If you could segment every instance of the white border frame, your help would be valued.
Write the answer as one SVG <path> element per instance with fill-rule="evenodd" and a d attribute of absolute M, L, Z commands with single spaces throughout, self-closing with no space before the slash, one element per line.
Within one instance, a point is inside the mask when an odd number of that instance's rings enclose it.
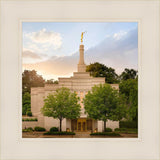
<path fill-rule="evenodd" d="M 2 51 L 1 60 L 1 114 L 1 126 L 2 124 L 1 131 L 1 158 L 4 159 L 68 159 L 143 159 L 141 158 L 150 159 L 159 159 L 159 136 L 158 138 L 159 128 L 159 96 L 159 60 L 158 62 L 159 56 L 159 39 L 154 33 L 158 33 L 159 36 L 159 24 L 157 12 L 159 12 L 159 2 L 157 1 L 124 1 L 105 0 L 101 1 L 72 1 L 47 1 L 43 0 L 26 2 L 25 0 L 21 1 L 10 1 L 6 0 L 1 2 L 2 10 L 1 24 L 2 28 L 1 37 L 1 53 Z M 21 76 L 16 78 L 12 71 L 15 71 L 16 75 L 21 75 L 22 62 L 21 53 L 22 50 L 21 21 L 52 21 L 67 22 L 71 21 L 96 22 L 111 21 L 138 22 L 138 37 L 139 45 L 138 43 L 139 61 L 139 106 L 138 110 L 139 116 L 139 132 L 138 139 L 133 138 L 99 139 L 82 139 L 84 138 L 78 139 L 75 138 L 71 139 L 43 139 L 41 138 L 21 139 L 21 87 Z M 144 25 L 149 23 L 152 18 L 156 18 L 152 21 L 156 23 L 151 27 L 155 29 L 150 35 L 155 37 L 154 41 L 156 45 L 150 48 L 153 53 L 154 59 L 156 60 L 154 66 L 152 58 L 148 59 L 152 61 L 151 69 L 157 69 L 153 72 L 153 76 L 155 79 L 155 84 L 150 83 L 143 78 L 145 74 L 148 76 L 146 68 L 143 65 L 144 63 L 142 59 L 148 58 L 150 53 L 146 52 L 146 46 L 145 41 L 147 40 L 147 36 L 144 30 L 147 29 Z M 146 128 L 143 115 L 146 111 L 144 107 L 144 103 L 143 98 L 145 97 L 143 83 L 148 83 L 154 87 L 153 91 L 151 87 L 147 87 L 155 94 L 151 96 L 150 104 L 156 102 L 153 108 L 157 111 L 152 115 L 153 121 L 157 124 Z M 147 23 L 145 18 L 149 15 L 144 15 L 143 12 L 138 15 L 135 12 L 128 16 L 129 15 L 124 16 L 124 13 L 131 13 L 125 6 L 125 10 L 119 9 L 116 14 L 115 8 L 120 5 L 123 9 L 123 5 L 127 5 L 131 9 L 142 8 L 142 11 L 146 12 L 152 13 Z M 149 146 L 143 145 L 148 141 L 145 130 L 150 128 L 154 129 L 154 133 L 150 133 L 152 136 L 156 136 L 156 141 L 150 141 L 149 144 L 155 146 Z M 85 18 L 84 13 L 80 15 L 80 10 L 76 11 L 76 15 L 71 15 L 75 12 L 74 6 L 83 6 L 85 3 L 92 14 L 88 15 L 87 7 L 83 10 L 87 15 Z M 51 16 L 50 14 L 55 5 L 59 6 L 55 12 L 60 13 L 59 10 L 64 7 L 64 11 L 66 15 L 61 14 L 57 16 Z M 9 106 L 12 104 L 7 101 L 7 94 L 9 91 L 18 93 L 8 97 L 16 107 L 16 111 Z M 105 17 L 101 18 L 102 14 L 98 16 L 94 14 L 95 5 L 99 6 L 98 11 L 101 11 L 101 6 L 103 9 Z M 64 155 L 59 155 L 62 153 L 57 150 L 58 153 L 53 153 L 50 147 L 55 147 L 55 143 L 57 147 L 53 149 L 56 149 L 62 146 Z M 10 27 L 5 24 L 13 24 L 15 33 L 15 35 L 9 31 Z M 9 128 L 5 126 L 8 125 L 13 131 L 15 126 L 17 128 L 16 132 L 12 132 L 13 136 L 9 134 Z M 72 150 L 73 154 L 65 147 L 65 143 L 69 143 Z M 28 11 L 23 10 L 19 6 L 28 7 Z M 101 4 L 103 4 L 110 11 L 105 11 Z M 45 9 L 46 11 L 44 15 L 42 14 L 40 9 Z M 10 54 L 13 48 L 15 58 Z M 120 10 L 123 16 L 122 17 L 117 14 Z M 128 153 L 124 156 L 124 147 Z M 121 148 L 114 150 L 113 151 L 113 146 Z M 91 149 L 91 151 L 86 150 L 88 145 Z M 71 7 L 71 11 L 67 10 L 66 7 Z M 12 110 L 11 115 L 6 111 Z M 144 146 L 142 151 L 139 146 Z M 6 73 L 10 70 L 10 76 Z M 9 49 L 7 48 L 8 42 L 10 47 Z M 112 6 L 113 11 L 108 7 Z M 29 12 L 30 9 L 32 12 L 32 16 Z M 8 38 L 14 39 L 11 42 Z M 39 153 L 38 157 L 34 152 Z M 16 79 L 19 83 L 14 83 Z M 94 148 L 96 144 L 99 148 Z M 76 147 L 80 149 L 78 153 Z M 133 154 L 133 149 L 137 151 Z M 10 57 L 14 58 L 12 62 Z M 11 69 L 10 62 L 13 66 Z M 137 148 L 138 148 L 141 152 L 140 154 Z M 105 15 L 110 12 L 110 15 Z M 25 152 L 26 148 L 29 151 Z M 103 154 L 101 150 L 105 151 Z M 94 154 L 97 152 L 98 156 Z M 33 7 L 35 10 L 33 13 Z M 8 10 L 8 16 L 6 15 Z M 116 15 L 119 18 L 115 18 Z M 10 37 L 11 34 L 14 37 Z M 14 41 L 15 38 L 18 41 Z M 146 107 L 149 104 L 145 104 Z M 13 145 L 10 148 L 9 145 Z M 46 145 L 46 148 L 42 147 Z M 11 85 L 6 83 L 11 83 Z M 104 149 L 106 147 L 106 152 Z M 156 143 L 157 139 L 158 143 Z"/>
<path fill-rule="evenodd" d="M 67 19 L 69 20 L 63 19 L 54 19 L 50 20 L 42 19 L 39 20 L 35 19 L 20 19 L 19 22 L 20 37 L 19 42 L 20 42 L 19 46 L 20 50 L 19 55 L 19 75 L 21 75 L 22 71 L 22 54 L 21 54 L 23 49 L 22 40 L 22 23 L 25 22 L 137 22 L 138 26 L 138 68 L 138 72 L 140 76 L 141 75 L 141 64 L 140 66 L 141 56 L 141 19 L 117 19 L 113 20 L 105 19 L 83 19 L 85 20 L 77 19 Z M 113 141 L 136 141 L 142 141 L 141 130 L 140 128 L 141 124 L 141 120 L 139 120 L 138 123 L 138 138 L 60 138 L 54 139 L 56 138 L 45 138 L 45 142 L 46 141 L 56 141 L 69 142 L 74 140 L 75 141 L 80 141 L 82 140 L 88 142 L 92 142 L 96 141 L 100 142 Z M 22 138 L 22 113 L 22 100 L 23 99 L 19 98 L 19 103 L 18 107 L 19 115 L 19 119 L 18 124 L 19 128 L 17 136 L 17 140 L 20 141 L 40 141 L 44 141 L 44 139 L 42 138 Z M 141 106 L 141 101 L 140 97 L 141 94 L 140 89 L 138 91 L 138 106 Z M 142 118 L 141 117 L 142 109 L 141 107 L 138 107 L 138 119 Z M 19 85 L 19 97 L 22 97 L 22 87 L 23 86 Z M 138 88 L 141 88 L 140 87 L 141 81 L 141 79 L 139 75 L 138 83 Z M 20 80 L 21 85 L 22 83 L 22 78 L 23 77 L 19 76 Z"/>

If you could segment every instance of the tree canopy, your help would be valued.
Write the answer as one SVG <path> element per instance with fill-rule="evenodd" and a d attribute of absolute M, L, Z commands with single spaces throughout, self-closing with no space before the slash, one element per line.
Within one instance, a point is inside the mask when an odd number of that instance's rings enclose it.
<path fill-rule="evenodd" d="M 44 101 L 44 105 L 42 109 L 41 107 L 41 112 L 42 112 L 44 116 L 52 117 L 58 119 L 59 119 L 60 123 L 60 130 L 61 132 L 62 120 L 65 118 L 71 119 L 75 119 L 79 117 L 80 115 L 81 106 L 78 104 L 79 98 L 75 92 L 73 93 L 67 88 L 63 87 L 61 88 L 56 90 L 56 92 L 52 94 L 49 94 L 45 100 Z"/>
<path fill-rule="evenodd" d="M 106 65 L 97 62 L 92 64 L 91 64 L 86 67 L 86 71 L 91 73 L 89 74 L 94 77 L 105 77 L 105 82 L 107 83 L 111 83 L 109 84 L 113 83 L 117 83 L 118 81 L 118 76 L 113 68 L 105 66 Z"/>
<path fill-rule="evenodd" d="M 89 91 L 87 95 L 86 95 L 84 99 L 85 111 L 88 115 L 88 117 L 98 120 L 103 120 L 104 122 L 104 131 L 106 127 L 106 121 L 109 120 L 121 120 L 124 116 L 125 118 L 125 103 L 122 102 L 124 102 L 123 97 L 120 96 L 118 91 L 110 86 L 109 84 L 101 84 L 93 87 L 91 92 Z"/>
<path fill-rule="evenodd" d="M 119 86 L 120 92 L 121 94 L 125 95 L 126 103 L 128 107 L 127 106 L 127 110 L 128 116 L 126 117 L 130 120 L 132 120 L 137 121 L 138 119 L 138 80 L 137 78 L 135 79 L 130 79 L 122 81 Z"/>
<path fill-rule="evenodd" d="M 50 80 L 46 80 L 45 84 L 58 84 L 58 81 L 53 79 L 48 79 Z"/>
<path fill-rule="evenodd" d="M 29 92 L 25 92 L 22 96 L 22 115 L 27 115 L 25 114 L 29 111 L 31 111 L 31 100 L 30 93 Z"/>
<path fill-rule="evenodd" d="M 23 93 L 28 92 L 30 93 L 31 86 L 32 87 L 43 87 L 45 82 L 45 81 L 42 76 L 37 74 L 37 71 L 33 70 L 32 71 L 28 70 L 24 70 L 24 72 L 22 74 L 22 93 L 25 94 Z"/>
<path fill-rule="evenodd" d="M 125 68 L 125 70 L 121 73 L 120 78 L 122 80 L 135 79 L 136 79 L 138 75 L 137 74 L 138 72 L 137 71 L 133 69 L 129 69 Z"/>

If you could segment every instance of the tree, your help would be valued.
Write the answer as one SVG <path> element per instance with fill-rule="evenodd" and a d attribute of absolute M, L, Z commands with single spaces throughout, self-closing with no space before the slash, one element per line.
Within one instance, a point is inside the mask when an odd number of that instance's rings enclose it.
<path fill-rule="evenodd" d="M 30 71 L 31 70 L 24 70 L 24 72 L 22 74 L 22 94 L 26 93 L 24 92 L 28 92 L 30 93 L 31 86 L 32 87 L 43 87 L 44 85 L 45 80 L 44 80 L 42 76 L 37 74 L 38 73 L 34 70 Z"/>
<path fill-rule="evenodd" d="M 56 79 L 54 82 L 54 79 L 49 79 L 51 80 L 48 80 L 44 83 L 47 84 L 58 84 L 58 81 Z"/>
<path fill-rule="evenodd" d="M 43 101 L 45 102 L 43 108 L 41 108 L 41 111 L 45 117 L 46 116 L 51 117 L 59 119 L 60 123 L 60 132 L 61 130 L 62 124 L 62 120 L 65 118 L 71 119 L 75 119 L 79 117 L 80 116 L 80 112 L 81 108 L 79 104 L 78 105 L 79 98 L 75 92 L 73 93 L 67 88 L 63 87 L 62 88 L 55 90 L 57 91 L 53 94 L 49 94 L 45 100 Z"/>
<path fill-rule="evenodd" d="M 123 80 L 132 79 L 136 79 L 137 78 L 137 74 L 138 72 L 137 71 L 133 69 L 129 69 L 125 68 L 125 69 L 120 76 L 120 79 Z"/>
<path fill-rule="evenodd" d="M 91 93 L 90 90 L 86 96 L 85 96 L 84 100 L 85 110 L 88 115 L 88 117 L 98 120 L 100 120 L 104 121 L 104 130 L 105 132 L 106 125 L 106 121 L 110 119 L 111 120 L 121 120 L 124 116 L 125 118 L 125 105 L 123 97 L 119 96 L 119 92 L 108 84 L 101 84 L 93 87 Z"/>
<path fill-rule="evenodd" d="M 27 115 L 25 114 L 29 111 L 31 111 L 31 100 L 30 93 L 29 92 L 25 92 L 23 96 L 22 94 L 22 115 Z"/>
<path fill-rule="evenodd" d="M 119 86 L 120 90 L 120 94 L 121 94 L 125 95 L 126 103 L 128 107 L 127 106 L 127 110 L 128 116 L 127 115 L 128 120 L 131 120 L 138 121 L 138 80 L 137 78 L 135 79 L 129 79 L 121 82 Z"/>
<path fill-rule="evenodd" d="M 113 83 L 117 83 L 118 81 L 118 75 L 116 74 L 114 69 L 110 67 L 107 67 L 103 64 L 101 64 L 97 62 L 92 64 L 91 64 L 86 67 L 86 71 L 91 73 L 89 74 L 94 77 L 105 77 L 105 82 L 107 83 L 111 83 L 109 84 Z"/>

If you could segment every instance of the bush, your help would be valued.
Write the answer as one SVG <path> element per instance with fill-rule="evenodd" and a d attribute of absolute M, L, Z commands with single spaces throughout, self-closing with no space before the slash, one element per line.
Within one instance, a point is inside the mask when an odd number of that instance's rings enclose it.
<path fill-rule="evenodd" d="M 26 115 L 31 117 L 32 116 L 32 112 L 31 111 L 27 111 L 26 114 Z"/>
<path fill-rule="evenodd" d="M 119 126 L 120 124 L 120 128 L 138 128 L 138 125 L 136 121 L 120 121 Z"/>
<path fill-rule="evenodd" d="M 21 131 L 25 132 L 29 132 L 33 131 L 33 128 L 31 127 L 27 128 L 26 128 Z"/>
<path fill-rule="evenodd" d="M 37 126 L 33 129 L 36 131 L 46 131 L 46 129 L 42 127 Z"/>
<path fill-rule="evenodd" d="M 126 131 L 128 129 L 126 128 L 116 128 L 115 131 Z"/>
<path fill-rule="evenodd" d="M 50 132 L 58 132 L 58 128 L 56 127 L 52 127 L 51 129 L 50 127 Z"/>
<path fill-rule="evenodd" d="M 38 119 L 36 118 L 26 118 L 22 119 L 22 121 L 38 121 Z"/>
<path fill-rule="evenodd" d="M 105 132 L 112 132 L 112 129 L 111 128 L 107 128 L 106 127 Z"/>
<path fill-rule="evenodd" d="M 120 134 L 115 132 L 95 132 L 97 133 L 92 133 L 89 135 L 97 135 L 110 136 L 120 136 Z"/>
<path fill-rule="evenodd" d="M 115 132 L 122 133 L 128 133 L 126 134 L 131 133 L 138 133 L 138 130 L 135 128 L 117 128 L 116 127 Z"/>
<path fill-rule="evenodd" d="M 26 115 L 26 110 L 23 106 L 22 111 L 22 115 Z"/>
<path fill-rule="evenodd" d="M 48 132 L 44 133 L 44 135 L 75 135 L 75 133 L 73 132 Z"/>

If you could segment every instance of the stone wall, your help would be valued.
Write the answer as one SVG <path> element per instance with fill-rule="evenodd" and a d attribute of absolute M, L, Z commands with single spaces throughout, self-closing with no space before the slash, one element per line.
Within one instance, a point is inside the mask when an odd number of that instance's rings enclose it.
<path fill-rule="evenodd" d="M 34 129 L 34 127 L 39 126 L 39 125 L 38 121 L 22 121 L 22 129 L 28 128 L 31 127 Z"/>
<path fill-rule="evenodd" d="M 108 120 L 106 123 L 106 128 L 111 128 L 113 131 L 115 128 L 119 128 L 119 121 L 114 121 Z"/>
<path fill-rule="evenodd" d="M 119 121 L 114 121 L 108 120 L 106 123 L 106 128 L 111 128 L 114 132 L 115 128 L 119 128 Z M 98 121 L 98 132 L 102 132 L 104 129 L 104 122 L 102 121 Z"/>
<path fill-rule="evenodd" d="M 54 119 L 51 117 L 44 117 L 44 125 L 46 130 L 50 130 L 51 127 L 58 127 L 59 129 L 59 120 L 58 119 Z"/>

